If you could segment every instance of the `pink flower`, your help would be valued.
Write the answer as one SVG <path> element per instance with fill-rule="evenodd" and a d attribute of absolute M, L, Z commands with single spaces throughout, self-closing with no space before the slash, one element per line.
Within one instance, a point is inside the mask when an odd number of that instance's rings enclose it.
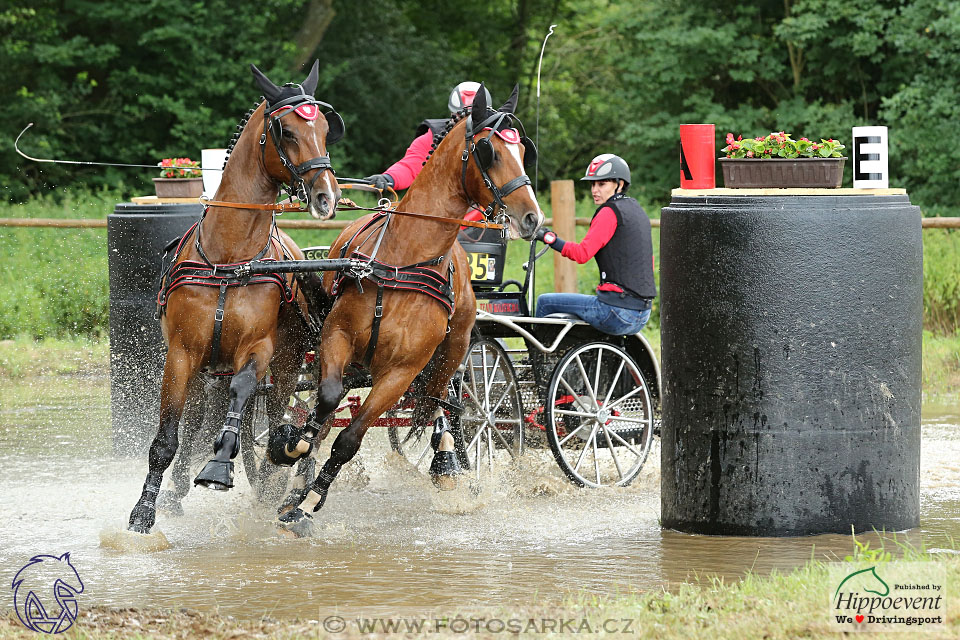
<path fill-rule="evenodd" d="M 729 133 L 728 131 L 728 133 L 725 140 L 728 144 L 734 141 L 734 139 L 732 133 Z"/>
<path fill-rule="evenodd" d="M 754 155 L 753 151 L 749 151 L 749 149 L 746 153 L 746 156 L 751 158 L 755 156 Z"/>

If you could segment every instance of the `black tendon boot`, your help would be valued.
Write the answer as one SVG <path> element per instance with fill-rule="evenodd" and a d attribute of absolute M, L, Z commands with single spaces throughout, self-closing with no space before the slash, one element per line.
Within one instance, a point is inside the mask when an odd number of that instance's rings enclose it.
<path fill-rule="evenodd" d="M 292 424 L 286 423 L 270 431 L 268 438 L 267 453 L 268 458 L 273 464 L 281 466 L 291 466 L 304 456 L 309 456 L 313 449 L 321 424 L 316 420 L 315 409 L 309 416 L 303 428 L 299 428 Z M 297 450 L 302 448 L 301 441 L 307 444 L 306 451 Z"/>
<path fill-rule="evenodd" d="M 143 534 L 149 534 L 155 523 L 156 513 L 156 507 L 155 503 L 156 497 L 160 490 L 161 479 L 153 479 L 148 477 L 143 486 L 141 496 L 131 513 L 128 525 L 128 530 Z"/>
<path fill-rule="evenodd" d="M 228 412 L 226 420 L 214 444 L 215 457 L 209 461 L 194 480 L 193 484 L 216 490 L 225 491 L 233 488 L 234 466 L 233 460 L 239 452 L 240 444 L 239 439 L 240 413 Z"/>
<path fill-rule="evenodd" d="M 283 528 L 293 533 L 298 537 L 306 537 L 312 535 L 313 525 L 313 518 L 312 513 L 320 510 L 324 505 L 330 485 L 335 478 L 339 469 L 331 472 L 328 468 L 330 466 L 328 461 L 321 470 L 307 491 L 304 499 L 299 506 L 279 516 L 278 521 Z"/>
<path fill-rule="evenodd" d="M 450 434 L 449 440 L 452 440 L 449 423 L 444 415 L 440 415 L 434 421 L 434 429 L 431 439 L 431 446 L 435 452 L 429 471 L 435 485 L 446 490 L 452 489 L 456 486 L 452 478 L 462 472 L 455 452 L 451 450 L 439 450 L 445 434 Z"/>

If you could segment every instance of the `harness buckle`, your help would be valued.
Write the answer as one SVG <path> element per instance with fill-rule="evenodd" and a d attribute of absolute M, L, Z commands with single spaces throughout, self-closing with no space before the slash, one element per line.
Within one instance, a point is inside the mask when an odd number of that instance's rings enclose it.
<path fill-rule="evenodd" d="M 374 317 L 377 318 L 382 318 L 383 313 L 383 309 L 382 304 L 377 304 L 375 307 L 375 312 Z"/>
<path fill-rule="evenodd" d="M 215 321 L 218 322 L 222 322 L 224 318 L 224 310 L 220 308 L 218 308 L 215 313 Z"/>
<path fill-rule="evenodd" d="M 266 132 L 262 133 L 259 142 L 260 146 L 264 146 L 266 142 Z"/>
<path fill-rule="evenodd" d="M 469 149 L 465 148 L 462 153 L 462 154 L 461 158 L 462 162 L 467 162 L 469 157 Z"/>

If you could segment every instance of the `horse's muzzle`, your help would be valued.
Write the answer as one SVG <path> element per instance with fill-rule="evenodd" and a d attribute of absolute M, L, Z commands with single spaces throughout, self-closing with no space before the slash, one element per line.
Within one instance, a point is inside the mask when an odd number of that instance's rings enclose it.
<path fill-rule="evenodd" d="M 521 236 L 524 240 L 528 240 L 532 239 L 543 220 L 542 214 L 535 211 L 527 211 L 521 218 L 519 225 L 519 231 Z"/>

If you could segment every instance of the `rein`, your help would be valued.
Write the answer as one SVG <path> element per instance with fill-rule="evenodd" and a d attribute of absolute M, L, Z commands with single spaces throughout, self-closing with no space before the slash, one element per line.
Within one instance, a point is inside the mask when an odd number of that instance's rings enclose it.
<path fill-rule="evenodd" d="M 373 207 L 362 207 L 358 205 L 347 205 L 338 207 L 342 210 L 352 210 L 384 213 L 388 211 L 393 214 L 424 219 L 436 222 L 476 228 L 502 230 L 505 225 L 485 221 L 481 222 L 451 218 L 442 218 L 426 214 Z M 239 203 L 211 200 L 202 195 L 198 201 L 205 206 L 275 211 L 279 213 L 288 212 L 305 212 L 308 211 L 299 204 L 291 203 L 263 204 Z M 352 185 L 340 185 L 347 188 Z"/>
<path fill-rule="evenodd" d="M 210 200 L 205 196 L 201 196 L 198 201 L 206 207 L 219 207 L 273 211 L 281 213 L 286 211 L 303 212 L 308 210 L 304 208 L 299 204 L 289 203 L 264 204 L 242 203 L 230 202 L 224 201 Z"/>
<path fill-rule="evenodd" d="M 426 214 L 393 210 L 389 210 L 389 213 L 397 215 L 419 218 L 441 223 L 485 229 L 503 230 L 504 225 L 499 223 L 470 221 L 457 218 L 442 218 Z M 363 207 L 356 205 L 342 207 L 345 210 L 357 210 L 386 213 L 387 209 Z"/>

